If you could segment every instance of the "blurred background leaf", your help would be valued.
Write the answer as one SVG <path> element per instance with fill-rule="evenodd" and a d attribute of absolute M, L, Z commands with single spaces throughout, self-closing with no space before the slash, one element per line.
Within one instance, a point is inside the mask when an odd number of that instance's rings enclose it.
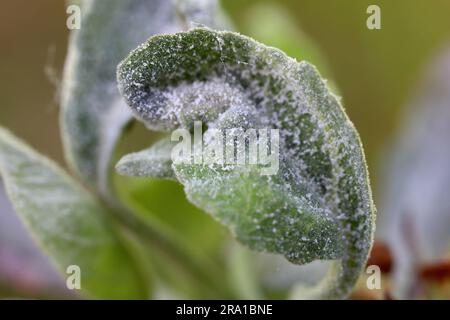
<path fill-rule="evenodd" d="M 0 298 L 14 296 L 34 298 L 35 297 L 70 297 L 71 295 L 66 289 L 63 281 L 37 246 L 15 213 L 4 191 L 2 180 L 0 178 Z"/>
<path fill-rule="evenodd" d="M 133 256 L 127 249 L 121 229 L 109 219 L 108 210 L 96 198 L 47 158 L 36 152 L 8 131 L 0 127 L 0 171 L 6 191 L 15 211 L 36 243 L 62 275 L 67 273 L 69 266 L 76 265 L 80 271 L 80 294 L 86 297 L 115 299 L 124 298 L 147 298 L 149 294 L 149 285 L 139 269 Z"/>

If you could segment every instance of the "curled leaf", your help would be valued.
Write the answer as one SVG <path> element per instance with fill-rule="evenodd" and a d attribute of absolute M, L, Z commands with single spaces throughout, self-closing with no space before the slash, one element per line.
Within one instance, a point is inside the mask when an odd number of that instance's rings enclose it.
<path fill-rule="evenodd" d="M 188 32 L 153 37 L 135 50 L 118 66 L 119 88 L 136 117 L 145 123 L 149 129 L 167 131 L 181 127 L 192 130 L 196 121 L 202 121 L 207 127 L 205 134 L 207 140 L 216 130 L 279 129 L 279 169 L 269 174 L 262 173 L 263 166 L 241 166 L 237 165 L 173 163 L 172 167 L 178 180 L 183 184 L 188 198 L 195 204 L 229 227 L 237 239 L 254 250 L 282 254 L 290 261 L 297 264 L 307 263 L 317 259 L 334 259 L 335 264 L 317 292 L 319 296 L 329 298 L 344 298 L 353 287 L 366 261 L 372 242 L 374 227 L 374 209 L 362 147 L 356 131 L 337 100 L 330 92 L 315 68 L 305 61 L 297 62 L 278 50 L 261 44 L 251 39 L 232 32 L 220 32 L 199 28 Z"/>
<path fill-rule="evenodd" d="M 94 198 L 53 163 L 39 155 L 4 129 L 0 128 L 0 173 L 3 179 L 6 191 L 16 212 L 28 228 L 37 242 L 52 259 L 60 272 L 64 275 L 69 266 L 78 266 L 80 271 L 80 282 L 82 291 L 92 297 L 99 298 L 145 298 L 147 294 L 141 279 L 131 258 L 111 222 L 107 220 L 107 211 Z"/>

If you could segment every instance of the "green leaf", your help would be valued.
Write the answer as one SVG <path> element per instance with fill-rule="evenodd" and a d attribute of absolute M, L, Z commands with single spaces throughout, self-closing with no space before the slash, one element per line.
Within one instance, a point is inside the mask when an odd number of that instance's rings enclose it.
<path fill-rule="evenodd" d="M 168 138 L 163 138 L 148 149 L 139 152 L 126 155 L 116 164 L 116 170 L 119 174 L 131 176 L 156 178 L 161 179 L 176 179 L 172 167 L 171 152 L 173 145 Z"/>
<path fill-rule="evenodd" d="M 101 205 L 86 191 L 53 163 L 38 154 L 7 131 L 0 128 L 0 173 L 4 181 L 7 193 L 17 213 L 28 228 L 37 242 L 52 259 L 62 274 L 66 274 L 67 266 L 76 265 L 81 268 L 81 290 L 87 295 L 96 298 L 146 298 L 147 293 L 135 267 L 115 228 L 107 218 L 106 209 Z"/>
<path fill-rule="evenodd" d="M 109 170 L 111 155 L 124 127 L 131 117 L 116 87 L 116 67 L 129 51 L 152 35 L 167 32 L 172 32 L 188 27 L 188 22 L 210 23 L 215 16 L 217 5 L 215 0 L 198 1 L 137 0 L 83 0 L 81 4 L 81 29 L 72 31 L 67 59 L 65 67 L 62 94 L 61 126 L 66 156 L 71 167 L 89 184 L 93 186 L 104 196 L 108 196 L 110 192 Z"/>
<path fill-rule="evenodd" d="M 177 179 L 184 185 L 188 199 L 229 227 L 238 240 L 255 250 L 284 255 L 291 263 L 302 264 L 318 259 L 335 259 L 335 263 L 328 276 L 312 293 L 325 298 L 341 298 L 347 296 L 356 282 L 365 264 L 373 239 L 375 213 L 363 151 L 358 135 L 335 96 L 331 93 L 315 68 L 305 61 L 297 62 L 278 50 L 261 44 L 251 39 L 232 32 L 219 32 L 199 27 L 189 32 L 153 37 L 135 50 L 118 66 L 119 89 L 134 112 L 150 129 L 166 131 L 181 127 L 192 129 L 193 121 L 203 121 L 207 127 L 206 136 L 214 129 L 223 130 L 229 128 L 261 128 L 278 129 L 280 136 L 279 169 L 275 175 L 261 175 L 261 166 L 172 164 Z"/>

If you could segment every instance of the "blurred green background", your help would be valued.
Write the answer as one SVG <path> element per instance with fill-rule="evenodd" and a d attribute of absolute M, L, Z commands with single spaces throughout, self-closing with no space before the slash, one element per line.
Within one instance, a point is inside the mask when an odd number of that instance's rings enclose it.
<path fill-rule="evenodd" d="M 255 8 L 263 4 L 276 5 L 282 15 L 267 16 L 267 24 L 277 27 L 289 25 L 290 29 L 271 44 L 280 46 L 291 55 L 295 55 L 296 34 L 301 36 L 300 29 L 311 38 L 326 61 L 329 71 L 321 70 L 327 77 L 331 77 L 339 90 L 349 115 L 360 133 L 366 152 L 373 185 L 377 183 L 378 160 L 384 146 L 394 134 L 402 108 L 415 88 L 426 64 L 450 39 L 450 0 L 398 0 L 394 1 L 338 0 L 223 0 L 222 4 L 241 33 L 258 37 L 262 32 L 262 22 L 257 28 L 253 22 L 262 11 Z M 66 51 L 68 31 L 65 25 L 66 14 L 64 1 L 48 0 L 30 1 L 26 0 L 2 1 L 0 17 L 0 67 L 1 73 L 0 124 L 9 128 L 40 151 L 63 163 L 62 149 L 59 134 L 57 93 Z M 381 6 L 382 30 L 371 30 L 366 29 L 367 8 L 370 3 Z"/>

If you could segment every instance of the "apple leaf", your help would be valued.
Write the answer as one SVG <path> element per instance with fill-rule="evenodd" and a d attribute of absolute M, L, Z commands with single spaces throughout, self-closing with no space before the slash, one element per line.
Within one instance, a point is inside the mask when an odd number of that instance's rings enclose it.
<path fill-rule="evenodd" d="M 121 237 L 112 222 L 108 218 L 107 210 L 93 197 L 62 170 L 49 160 L 38 154 L 4 129 L 0 128 L 0 173 L 3 179 L 6 191 L 16 212 L 27 227 L 38 244 L 49 256 L 61 273 L 68 277 L 66 273 L 70 266 L 80 267 L 80 281 L 82 293 L 94 298 L 147 298 L 148 294 L 132 258 L 128 253 Z"/>

